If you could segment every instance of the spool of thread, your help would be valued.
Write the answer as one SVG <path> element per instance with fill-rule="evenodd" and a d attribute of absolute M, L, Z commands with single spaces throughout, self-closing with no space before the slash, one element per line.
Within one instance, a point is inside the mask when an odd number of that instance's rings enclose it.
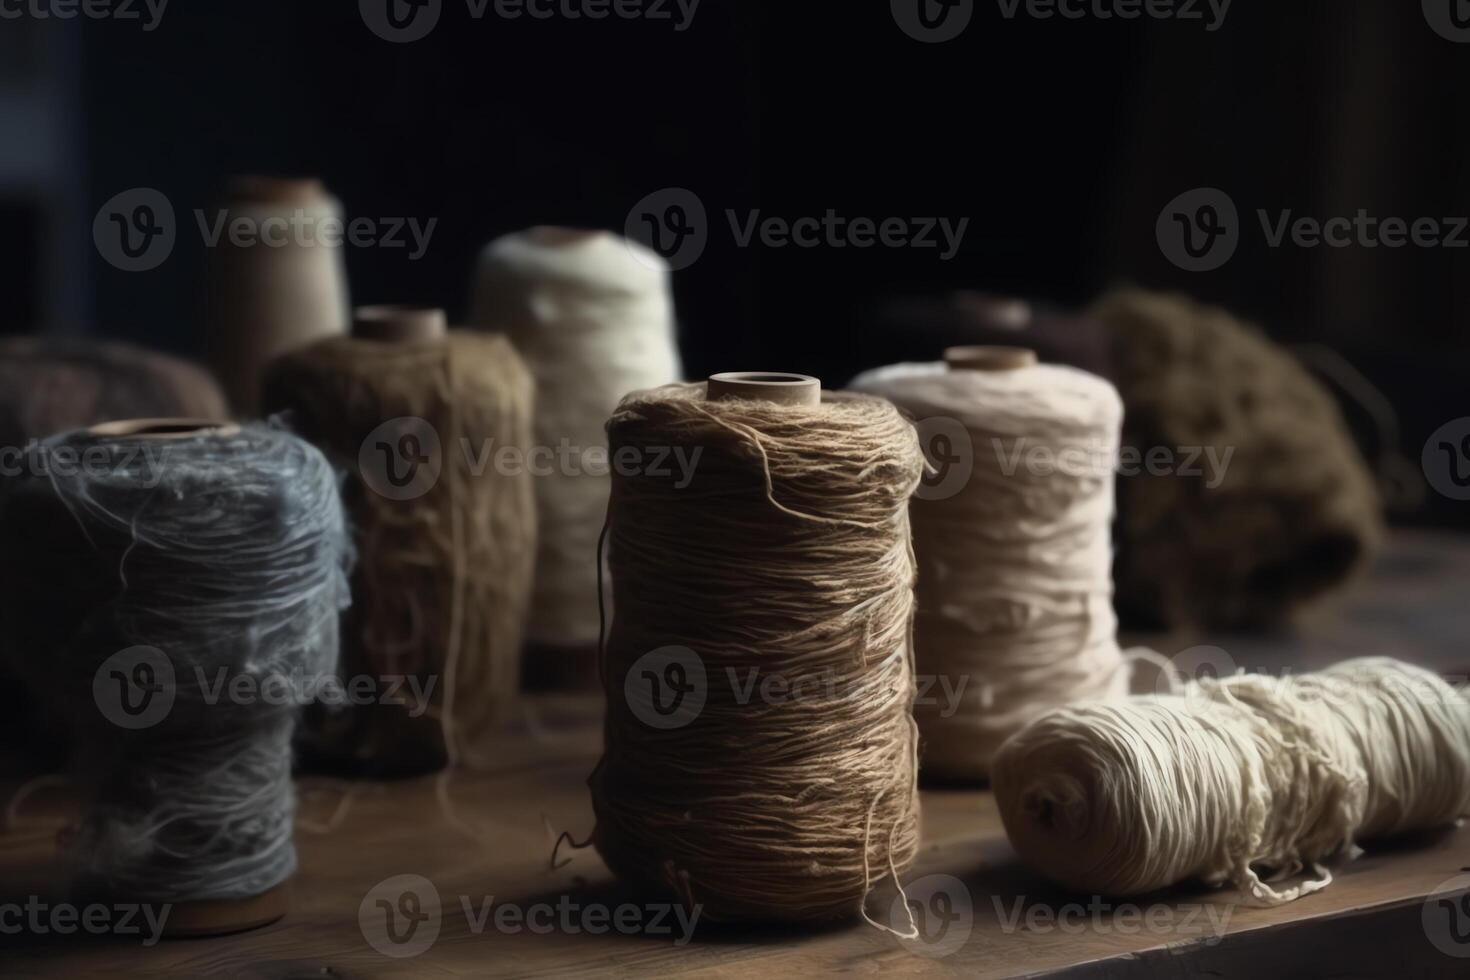
<path fill-rule="evenodd" d="M 919 565 L 915 635 L 917 668 L 926 694 L 914 706 L 923 739 L 921 763 L 926 776 L 965 781 L 984 779 L 993 753 L 1004 740 L 1047 709 L 1078 701 L 1126 696 L 1130 672 L 1117 644 L 1110 573 L 1114 475 L 1123 412 L 1117 394 L 1108 382 L 1070 367 L 1038 364 L 1031 350 L 1011 347 L 950 348 L 944 364 L 901 364 L 861 374 L 850 387 L 888 398 L 914 419 L 937 470 L 911 503 L 915 548 Z"/>
<path fill-rule="evenodd" d="M 217 245 L 207 251 L 206 316 L 212 363 L 236 412 L 245 417 L 256 414 L 262 373 L 271 358 L 326 336 L 345 333 L 350 320 L 347 279 L 341 240 L 342 208 L 318 180 L 248 176 L 231 179 L 222 208 L 222 234 Z M 248 222 L 249 236 L 231 239 L 231 222 Z"/>
<path fill-rule="evenodd" d="M 608 467 L 589 465 L 589 453 L 600 453 L 607 443 L 602 426 L 623 395 L 680 379 L 668 266 L 655 252 L 607 232 L 540 227 L 498 238 L 482 252 L 474 292 L 472 322 L 506 332 L 529 366 L 537 383 L 536 443 L 559 454 L 555 471 L 535 481 L 541 526 L 528 636 L 533 646 L 526 663 L 528 683 L 535 687 L 592 683 L 599 626 L 598 569 L 590 562 L 606 512 L 609 488 Z"/>
<path fill-rule="evenodd" d="M 887 402 L 850 393 L 822 393 L 814 377 L 717 375 L 706 385 L 672 385 L 627 396 L 607 424 L 612 451 L 628 464 L 615 470 L 606 541 L 614 590 L 614 612 L 601 666 L 607 702 L 605 753 L 589 781 L 597 822 L 592 841 L 610 868 L 628 880 L 670 890 L 712 919 L 803 922 L 858 915 L 873 882 L 908 868 L 918 848 L 915 734 L 909 709 L 914 694 L 910 647 L 913 571 L 906 503 L 921 474 L 922 457 L 912 430 Z M 668 451 L 698 460 L 681 475 L 642 470 L 632 462 Z"/>
<path fill-rule="evenodd" d="M 358 309 L 352 337 L 326 339 L 278 359 L 267 371 L 262 403 L 268 411 L 281 411 L 295 431 L 319 447 L 338 468 L 351 474 L 344 491 L 358 557 L 353 579 L 354 605 L 345 624 L 342 664 L 347 680 L 371 676 L 376 691 L 397 683 L 403 694 L 339 708 L 319 707 L 309 712 L 305 753 L 310 763 L 378 775 L 416 774 L 442 768 L 461 737 L 468 750 L 501 720 L 518 691 L 521 644 L 535 553 L 535 505 L 529 461 L 522 456 L 531 444 L 533 380 L 504 337 L 447 329 L 443 310 L 378 306 Z M 415 703 L 415 691 L 430 703 Z"/>
<path fill-rule="evenodd" d="M 992 776 L 996 799 L 1012 843 L 1028 863 L 1064 886 L 1105 895 L 1136 895 L 1189 879 L 1232 883 L 1254 904 L 1280 904 L 1326 887 L 1332 876 L 1317 863 L 1353 848 L 1353 842 L 1443 826 L 1470 812 L 1470 702 L 1431 672 L 1386 658 L 1362 658 L 1313 674 L 1282 678 L 1246 675 L 1188 683 L 1179 695 L 1156 695 L 1056 709 L 1007 741 L 995 757 Z M 1316 876 L 1288 887 L 1274 888 L 1260 877 L 1269 870 L 1288 877 L 1311 865 Z"/>
<path fill-rule="evenodd" d="M 26 468 L 32 442 L 62 431 L 108 421 L 139 417 L 191 417 L 219 421 L 229 418 L 223 393 L 207 371 L 188 362 L 124 344 L 94 341 L 14 337 L 0 340 L 0 446 L 8 455 L 0 485 Z M 36 713 L 32 698 L 16 697 L 10 709 L 0 714 L 0 737 L 22 750 L 26 766 L 55 767 L 64 760 L 66 736 L 51 719 Z M 19 669 L 8 661 L 24 651 L 8 650 L 0 643 L 0 687 L 17 691 Z"/>
<path fill-rule="evenodd" d="M 223 421 L 229 417 L 223 394 L 207 371 L 183 360 L 120 343 L 92 341 L 13 337 L 0 340 L 0 445 L 20 449 L 33 439 L 41 439 L 62 431 L 108 421 L 144 417 L 187 417 Z"/>
<path fill-rule="evenodd" d="M 67 721 L 74 738 L 73 766 L 89 802 L 68 850 L 78 894 L 175 906 L 167 924 L 171 934 L 220 933 L 252 927 L 279 917 L 286 909 L 286 884 L 295 871 L 290 740 L 300 698 L 336 668 L 339 610 L 346 604 L 345 535 L 335 476 L 322 455 L 303 441 L 276 430 L 173 419 L 110 423 L 49 438 L 43 447 L 57 464 L 48 475 L 28 475 L 12 485 L 3 525 L 12 553 L 25 557 L 0 569 L 6 632 L 26 654 L 23 663 L 33 689 Z"/>

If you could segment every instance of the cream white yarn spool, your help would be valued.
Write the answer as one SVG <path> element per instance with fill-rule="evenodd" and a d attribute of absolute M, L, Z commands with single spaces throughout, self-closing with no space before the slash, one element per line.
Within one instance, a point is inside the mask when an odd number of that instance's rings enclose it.
<path fill-rule="evenodd" d="M 596 551 L 610 490 L 604 424 L 624 394 L 680 380 L 681 368 L 675 344 L 673 308 L 667 263 L 652 250 L 607 232 L 537 226 L 493 241 L 481 254 L 472 304 L 471 323 L 506 332 L 530 367 L 537 383 L 535 440 L 542 457 L 536 482 L 540 536 L 528 631 L 529 642 L 545 647 L 595 649 L 600 629 Z"/>
<path fill-rule="evenodd" d="M 1014 736 L 995 755 L 992 777 L 996 800 L 1012 843 L 1028 863 L 1065 886 L 1104 895 L 1140 894 L 1192 878 L 1235 884 L 1246 901 L 1266 906 L 1290 901 L 1329 885 L 1332 875 L 1317 863 L 1336 854 L 1354 854 L 1354 842 L 1449 824 L 1470 812 L 1470 700 L 1428 671 L 1388 658 L 1361 658 L 1312 674 L 1281 678 L 1244 674 L 1189 683 L 1178 693 L 1056 709 Z M 1279 889 L 1260 877 L 1265 870 L 1287 878 L 1310 866 L 1315 876 Z"/>
<path fill-rule="evenodd" d="M 849 387 L 888 398 L 913 417 L 932 463 L 950 469 L 917 493 L 910 510 L 919 569 L 915 642 L 920 689 L 914 712 L 923 736 L 921 766 L 926 776 L 969 781 L 985 778 L 992 754 L 1006 738 L 1047 709 L 1072 702 L 1126 696 L 1130 672 L 1118 647 L 1112 602 L 1110 526 L 1114 505 L 1114 468 L 1120 439 L 1122 404 L 1109 382 L 1069 367 L 1037 364 L 1033 353 L 1019 348 L 953 348 L 944 363 L 895 365 L 862 374 Z M 969 475 L 952 471 L 969 463 Z"/>
<path fill-rule="evenodd" d="M 327 336 L 345 333 L 351 318 L 343 248 L 341 204 L 317 180 L 239 177 L 231 181 L 222 210 L 219 242 L 207 251 L 206 318 L 211 365 L 223 383 L 236 415 L 249 416 L 257 411 L 261 377 L 267 364 L 280 354 Z M 242 235 L 232 232 L 233 222 L 241 222 Z"/>

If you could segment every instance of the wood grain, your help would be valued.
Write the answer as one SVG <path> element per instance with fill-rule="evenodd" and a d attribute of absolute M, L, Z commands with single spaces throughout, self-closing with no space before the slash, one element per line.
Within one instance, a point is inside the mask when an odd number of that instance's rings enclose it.
<path fill-rule="evenodd" d="M 585 837 L 593 822 L 584 782 L 601 746 L 596 697 L 539 695 L 526 701 L 525 716 L 499 747 L 494 771 L 455 774 L 447 784 L 455 815 L 474 832 L 465 833 L 440 809 L 434 777 L 390 784 L 301 779 L 300 860 L 292 913 L 274 925 L 242 935 L 144 945 L 135 937 L 0 933 L 0 975 L 318 977 L 577 977 L 611 974 L 756 977 L 834 974 L 999 977 L 1063 972 L 1081 976 L 1470 976 L 1470 828 L 1370 847 L 1359 859 L 1338 863 L 1332 887 L 1276 910 L 1238 906 L 1232 892 L 1190 886 L 1126 903 L 1061 892 L 1025 869 L 1008 847 L 991 795 L 976 789 L 929 788 L 924 791 L 924 845 L 910 887 L 931 875 L 951 875 L 949 932 L 940 935 L 929 904 L 930 942 L 905 942 L 860 921 L 815 930 L 735 929 L 697 921 L 687 943 L 667 909 L 657 934 L 649 907 L 661 898 L 632 893 L 615 883 L 590 849 L 570 852 L 570 863 L 553 870 L 548 863 L 556 831 Z M 1244 641 L 1212 637 L 1245 667 L 1307 669 L 1323 659 L 1369 652 L 1393 653 L 1446 670 L 1467 664 L 1462 643 L 1470 628 L 1461 598 L 1470 552 L 1464 541 L 1406 534 L 1355 600 L 1290 637 Z M 64 902 L 66 894 L 54 856 L 55 833 L 76 805 L 66 790 L 43 789 L 25 806 L 20 826 L 0 838 L 0 929 L 5 903 Z M 409 873 L 427 879 L 441 898 L 438 938 L 420 955 L 398 960 L 380 953 L 365 938 L 359 906 L 380 881 Z M 588 914 L 611 918 L 623 907 L 640 928 L 592 934 L 581 926 Z M 501 916 L 547 906 L 555 928 L 543 934 Z M 897 896 L 886 884 L 870 896 L 869 914 L 886 922 Z M 324 834 L 306 828 L 329 821 L 346 792 L 352 797 L 339 826 Z M 1461 959 L 1439 949 L 1453 925 L 1462 930 Z M 1198 638 L 1154 638 L 1166 653 Z M 365 919 L 386 914 L 369 903 Z"/>

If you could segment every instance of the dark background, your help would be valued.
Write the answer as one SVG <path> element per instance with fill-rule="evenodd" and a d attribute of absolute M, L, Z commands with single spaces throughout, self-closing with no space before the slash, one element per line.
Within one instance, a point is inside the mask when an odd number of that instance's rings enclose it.
<path fill-rule="evenodd" d="M 1470 92 L 1470 48 L 1435 34 L 1418 3 L 1375 0 L 1236 1 L 1217 32 L 1201 21 L 1004 18 L 996 0 L 976 0 L 972 23 L 955 41 L 923 45 L 899 29 L 887 3 L 703 0 L 687 31 L 666 20 L 472 19 L 463 0 L 446 0 L 438 27 L 423 41 L 394 45 L 372 34 L 353 0 L 173 0 L 152 33 L 138 21 L 0 19 L 0 329 L 101 334 L 192 355 L 205 348 L 200 320 L 203 249 L 191 212 L 216 202 L 227 174 L 320 174 L 351 216 L 439 218 L 427 256 L 410 262 L 407 249 L 348 249 L 354 301 L 435 303 L 463 315 L 476 253 L 492 236 L 540 222 L 622 229 L 634 202 L 666 186 L 693 189 L 710 212 L 709 248 L 674 280 L 688 372 L 752 368 L 820 373 L 831 385 L 875 362 L 870 313 L 891 297 L 975 287 L 1077 307 L 1117 282 L 1183 290 L 1261 323 L 1277 340 L 1330 345 L 1374 381 L 1398 410 L 1402 451 L 1414 462 L 1430 431 L 1465 412 L 1467 249 L 1267 248 L 1255 209 L 1325 218 L 1366 209 L 1377 217 L 1470 216 L 1464 93 Z M 946 262 L 932 249 L 737 248 L 724 209 L 778 216 L 970 217 L 960 255 Z M 1164 259 L 1153 236 L 1159 210 L 1179 192 L 1204 185 L 1225 189 L 1240 208 L 1245 238 L 1234 259 L 1216 272 L 1186 273 Z M 166 193 L 180 218 L 179 244 L 161 268 L 125 273 L 102 262 L 90 238 L 95 212 L 113 194 L 143 185 Z M 1432 500 L 1442 518 L 1463 519 L 1445 500 Z M 916 340 L 913 358 L 939 353 Z"/>

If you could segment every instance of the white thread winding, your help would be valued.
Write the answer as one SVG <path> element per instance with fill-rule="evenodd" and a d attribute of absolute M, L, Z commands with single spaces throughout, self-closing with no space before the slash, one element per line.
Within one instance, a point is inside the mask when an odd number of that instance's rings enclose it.
<path fill-rule="evenodd" d="M 921 761 L 925 774 L 961 781 L 985 778 L 993 751 L 1010 735 L 1047 709 L 1077 701 L 1126 696 L 1129 669 L 1117 645 L 1112 600 L 1110 527 L 1114 506 L 1114 470 L 1123 408 L 1116 392 L 1105 380 L 1068 367 L 1034 364 L 1009 370 L 964 370 L 940 364 L 902 364 L 863 373 L 849 387 L 887 397 L 914 418 L 932 456 L 934 436 L 948 436 L 950 456 L 967 457 L 974 467 L 965 484 L 949 494 L 944 479 L 920 491 L 910 506 L 919 565 L 916 658 L 921 690 L 915 711 L 924 739 Z M 967 435 L 971 446 L 955 445 Z"/>
<path fill-rule="evenodd" d="M 1189 879 L 1232 884 L 1254 905 L 1278 905 L 1322 889 L 1333 880 L 1320 861 L 1354 851 L 1354 842 L 1447 825 L 1470 812 L 1470 701 L 1431 672 L 1387 658 L 1361 658 L 1312 674 L 1283 678 L 1247 674 L 1188 683 L 1180 695 L 1156 695 L 1056 709 L 1011 738 L 995 756 L 991 778 L 1010 841 L 1029 864 L 1067 887 L 1107 895 L 1136 895 Z M 1268 882 L 1296 875 L 1309 867 L 1314 876 L 1279 889 Z"/>
<path fill-rule="evenodd" d="M 540 534 L 528 634 L 534 644 L 594 647 L 599 635 L 597 569 L 592 559 L 605 515 L 610 485 L 606 464 L 590 474 L 588 451 L 605 452 L 604 423 L 624 394 L 677 381 L 682 373 L 674 340 L 674 323 L 667 265 L 655 252 L 609 233 L 540 227 L 499 238 L 485 249 L 480 259 L 471 320 L 478 325 L 506 332 L 531 368 L 537 384 L 536 442 L 544 456 L 537 465 L 551 468 L 536 479 Z M 563 463 L 563 446 L 573 451 L 571 466 Z"/>

